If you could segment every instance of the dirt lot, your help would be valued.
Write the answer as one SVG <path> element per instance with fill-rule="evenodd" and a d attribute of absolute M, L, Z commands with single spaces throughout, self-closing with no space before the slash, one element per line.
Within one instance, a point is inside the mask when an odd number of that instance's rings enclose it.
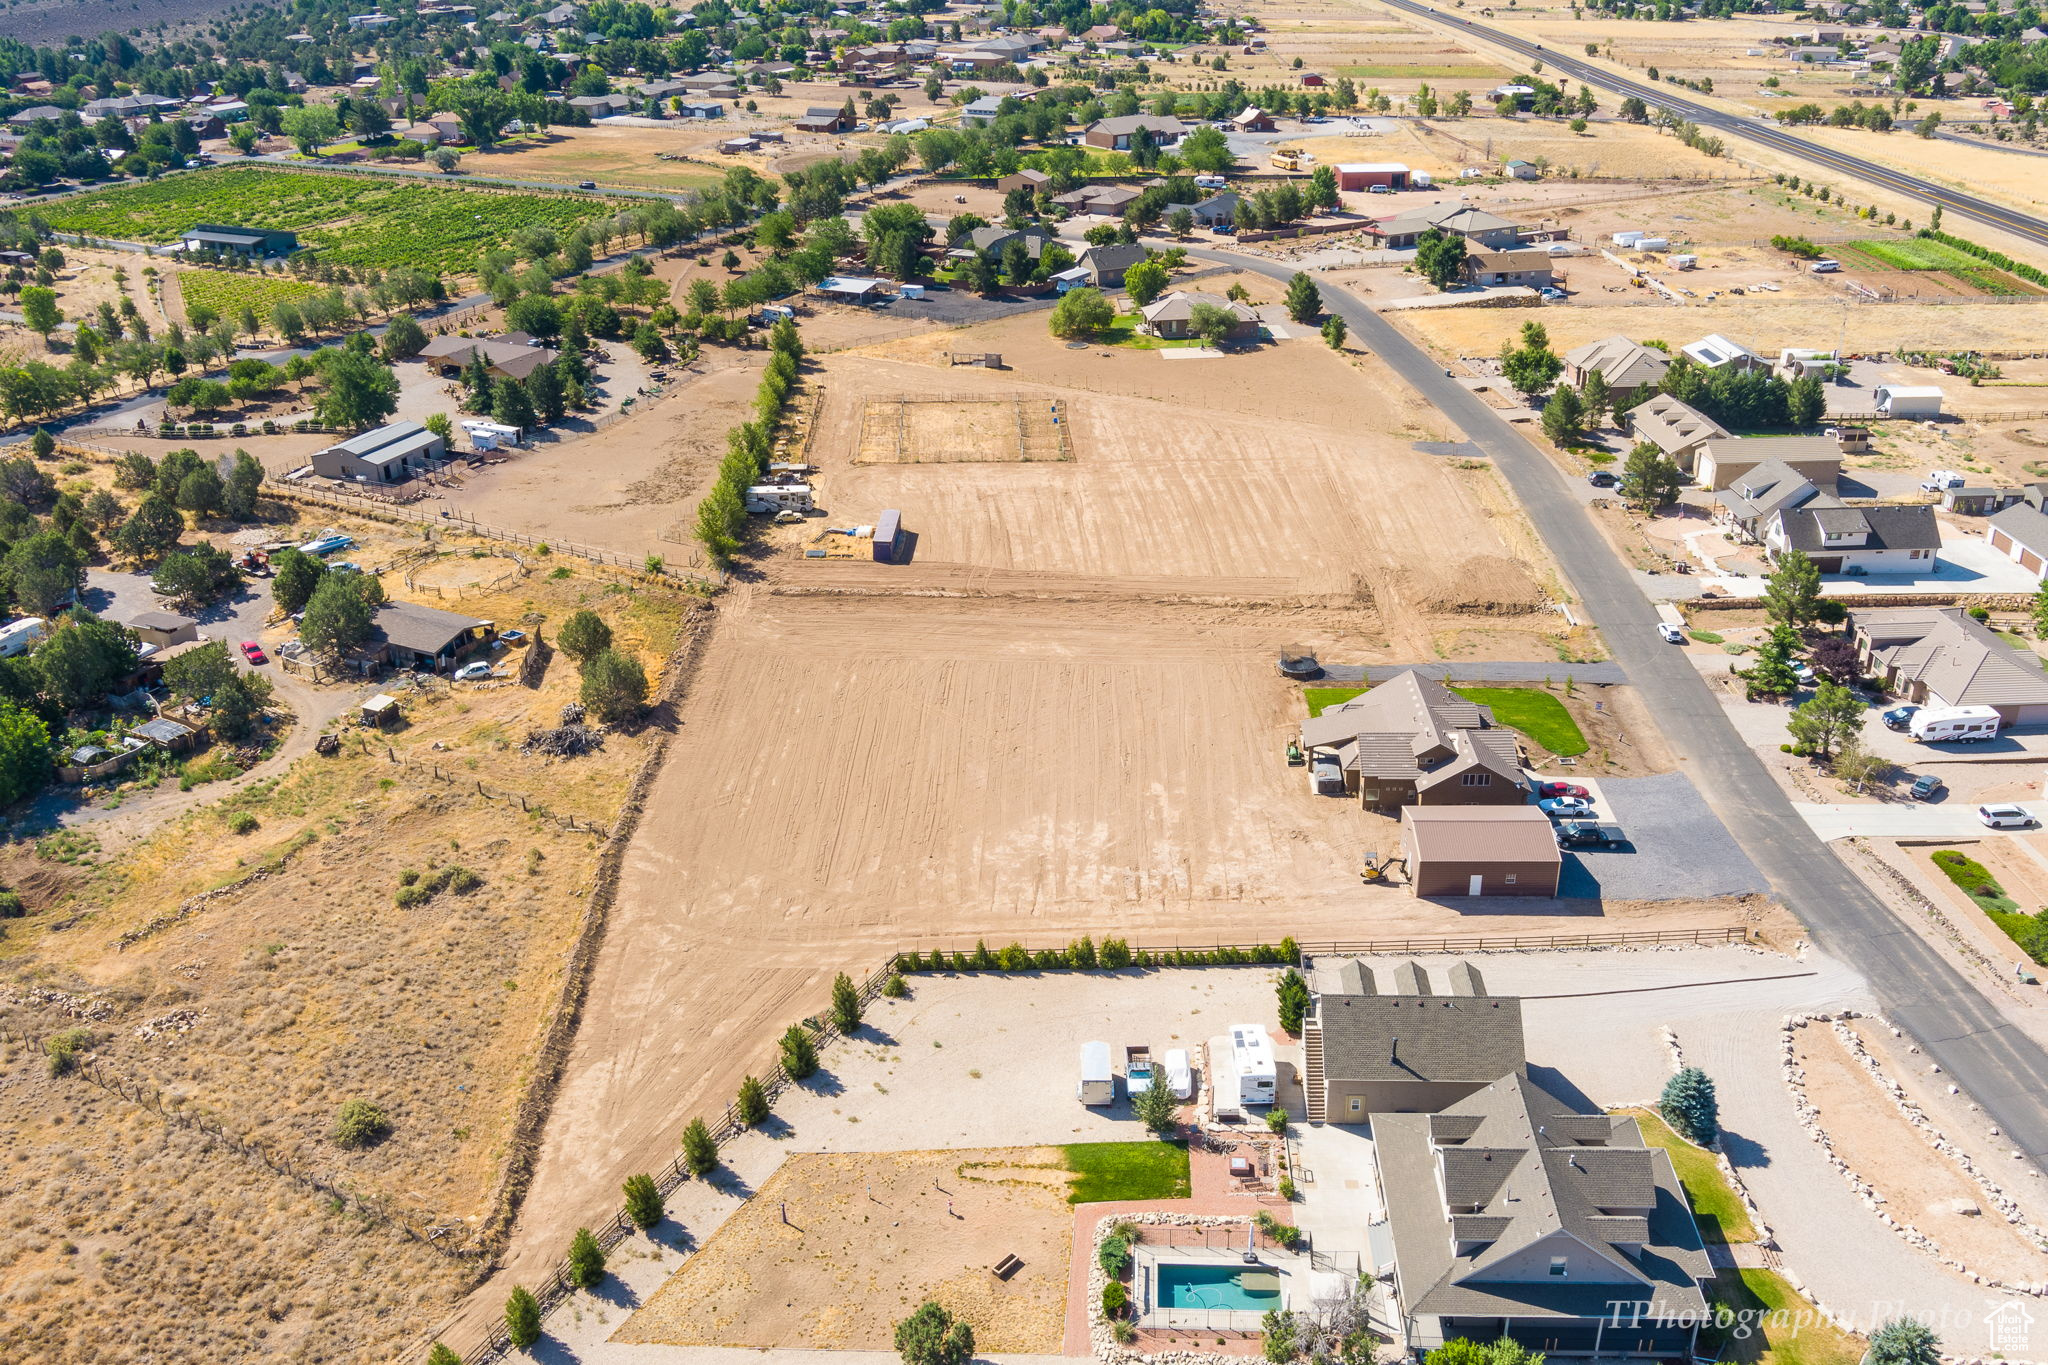
<path fill-rule="evenodd" d="M 1928 1136 L 1908 1123 L 1860 1063 L 1854 1060 L 1830 1027 L 1815 1025 L 1796 1032 L 1796 1053 L 1806 1072 L 1806 1092 L 1842 1159 L 1885 1197 L 1888 1211 L 1934 1240 L 1943 1252 L 1980 1273 L 2011 1282 L 2034 1282 L 2048 1275 L 2048 1252 L 2033 1244 L 1985 1204 L 1983 1192 L 1963 1171 L 1931 1147 Z M 1957 1199 L 1980 1211 L 1965 1215 L 1951 1205 Z M 1857 1031 L 1866 1037 L 1881 1031 L 1860 1020 Z"/>
<path fill-rule="evenodd" d="M 177 1109 L 396 1209 L 459 1245 L 489 1209 L 540 1031 L 554 1004 L 600 843 L 553 816 L 608 825 L 657 732 L 610 735 L 599 754 L 564 762 L 522 755 L 517 747 L 531 725 L 550 725 L 578 689 L 574 667 L 558 656 L 538 691 L 501 683 L 404 689 L 405 725 L 199 807 L 112 857 L 91 832 L 11 846 L 4 874 L 35 912 L 0 943 L 0 1014 L 35 1038 L 83 1024 L 105 1076 L 161 1088 Z M 0 1357 L 44 1360 L 213 1359 L 250 1349 L 280 1361 L 401 1356 L 470 1279 L 474 1268 L 328 1203 L 305 1184 L 79 1080 L 49 1081 L 34 1050 L 6 1049 L 6 1140 L 25 1170 L 69 1172 L 62 1181 L 0 1182 L 0 1215 L 18 1236 L 0 1266 Z M 387 591 L 532 631 L 587 605 L 611 622 L 616 642 L 657 676 L 688 602 L 557 565 L 507 579 L 512 560 L 452 546 L 408 587 L 393 573 Z M 348 1098 L 374 1102 L 394 1125 L 386 1141 L 352 1153 L 331 1142 L 337 1107 Z M 404 877 L 460 866 L 481 883 L 405 909 L 394 902 Z M 477 795 L 478 780 L 530 797 L 524 805 Z M 368 523 L 358 560 L 379 562 Z M 443 781 L 389 758 L 439 766 Z"/>
<path fill-rule="evenodd" d="M 891 1350 L 894 1324 L 924 1299 L 934 1299 L 974 1325 L 977 1351 L 1056 1354 L 1061 1344 L 1072 1213 L 1064 1198 L 1068 1180 L 1057 1148 L 1008 1148 L 871 1154 L 794 1155 L 612 1339 L 632 1343 L 857 1350 Z M 987 1270 L 1006 1254 L 1017 1255 L 1026 1266 L 1008 1281 L 996 1281 Z"/>

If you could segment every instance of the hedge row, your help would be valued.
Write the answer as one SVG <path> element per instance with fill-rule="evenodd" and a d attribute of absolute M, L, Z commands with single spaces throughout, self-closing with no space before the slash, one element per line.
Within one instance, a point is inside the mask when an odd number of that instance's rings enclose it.
<path fill-rule="evenodd" d="M 1279 944 L 1242 948 L 1132 950 L 1125 939 L 1107 938 L 1098 945 L 1086 936 L 1059 948 L 1028 949 L 1015 942 L 993 951 L 983 939 L 970 951 L 933 949 L 928 955 L 915 951 L 899 954 L 895 965 L 898 972 L 1012 972 L 1226 965 L 1291 965 L 1299 960 L 1299 948 L 1290 936 Z"/>
<path fill-rule="evenodd" d="M 794 323 L 785 318 L 774 325 L 769 338 L 773 354 L 763 374 L 755 402 L 756 420 L 733 427 L 728 431 L 728 450 L 715 485 L 699 505 L 696 535 L 715 562 L 725 564 L 739 548 L 747 523 L 745 501 L 747 488 L 759 482 L 772 448 L 774 431 L 796 383 L 803 349 Z"/>
<path fill-rule="evenodd" d="M 1919 237 L 1939 242 L 1977 258 L 1996 268 L 2004 270 L 2026 281 L 2044 287 L 2048 287 L 2048 273 L 2026 263 L 2017 261 L 2003 253 L 1994 251 L 1975 242 L 1933 229 L 1923 228 L 1917 233 Z"/>

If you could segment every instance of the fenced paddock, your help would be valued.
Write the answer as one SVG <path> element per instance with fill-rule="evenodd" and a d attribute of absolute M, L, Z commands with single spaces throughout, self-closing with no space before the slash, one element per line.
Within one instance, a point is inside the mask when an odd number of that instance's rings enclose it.
<path fill-rule="evenodd" d="M 875 464 L 1063 461 L 1073 459 L 1068 407 L 1058 399 L 1016 396 L 918 394 L 868 399 L 863 408 L 854 462 Z"/>

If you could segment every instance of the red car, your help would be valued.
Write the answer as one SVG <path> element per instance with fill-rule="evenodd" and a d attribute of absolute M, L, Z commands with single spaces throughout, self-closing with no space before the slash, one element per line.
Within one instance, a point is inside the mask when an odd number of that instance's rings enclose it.
<path fill-rule="evenodd" d="M 1538 794 L 1542 799 L 1563 798 L 1588 799 L 1590 794 L 1585 787 L 1563 782 L 1545 782 L 1538 785 Z"/>
<path fill-rule="evenodd" d="M 249 663 L 253 665 L 262 665 L 267 663 L 267 657 L 259 645 L 252 641 L 242 641 L 239 646 Z"/>

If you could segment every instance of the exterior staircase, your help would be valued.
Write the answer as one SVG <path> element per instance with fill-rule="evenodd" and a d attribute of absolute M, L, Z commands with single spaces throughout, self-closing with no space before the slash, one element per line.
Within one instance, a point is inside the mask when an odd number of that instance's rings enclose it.
<path fill-rule="evenodd" d="M 1326 1093 L 1323 1062 L 1323 1040 L 1319 1024 L 1314 1018 L 1304 1021 L 1302 1037 L 1302 1076 L 1307 1122 L 1320 1124 L 1326 1121 Z"/>

